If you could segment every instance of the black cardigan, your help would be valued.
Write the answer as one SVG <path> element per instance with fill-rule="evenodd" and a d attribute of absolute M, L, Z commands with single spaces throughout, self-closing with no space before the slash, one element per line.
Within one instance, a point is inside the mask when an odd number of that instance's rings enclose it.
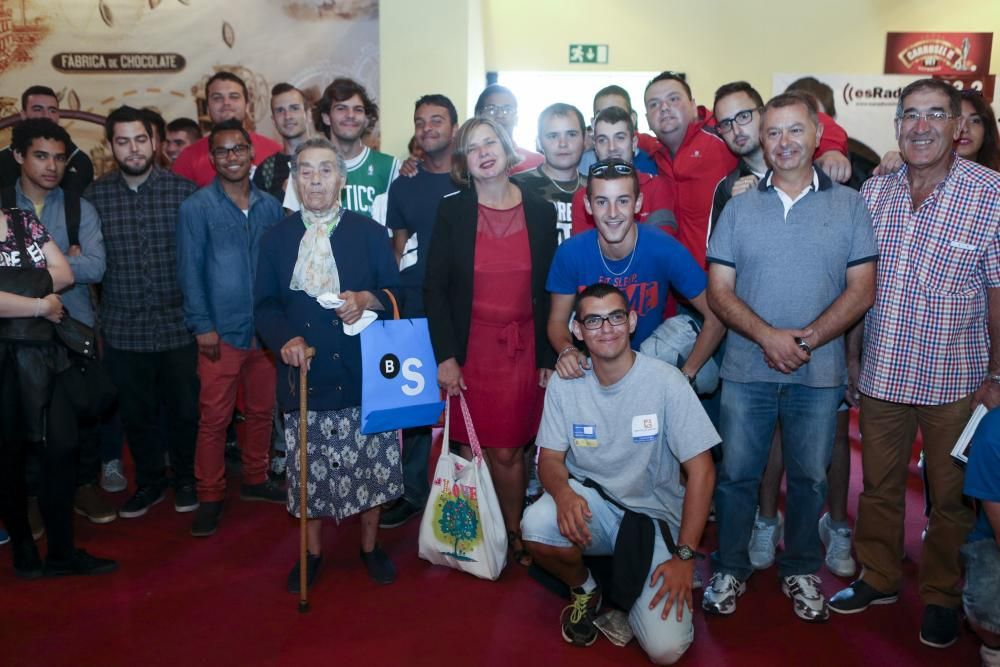
<path fill-rule="evenodd" d="M 453 356 L 460 366 L 464 365 L 470 328 L 473 296 L 474 256 L 478 216 L 478 196 L 473 187 L 445 197 L 441 200 L 428 254 L 424 288 L 425 307 L 435 356 L 439 364 Z M 556 211 L 551 203 L 528 193 L 521 189 L 529 241 L 532 270 L 532 303 L 534 318 L 536 362 L 538 368 L 553 368 L 556 356 L 548 340 L 547 324 L 550 308 L 550 297 L 545 288 L 548 273 L 557 245 Z"/>

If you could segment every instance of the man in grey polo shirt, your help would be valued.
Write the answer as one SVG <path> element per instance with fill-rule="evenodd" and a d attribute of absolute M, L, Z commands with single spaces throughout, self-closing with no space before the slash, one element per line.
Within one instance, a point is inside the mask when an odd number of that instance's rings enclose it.
<path fill-rule="evenodd" d="M 858 193 L 834 183 L 811 162 L 822 131 L 813 99 L 796 92 L 774 97 L 765 107 L 760 136 L 771 168 L 755 190 L 728 201 L 707 249 L 710 268 L 708 295 L 710 306 L 731 331 L 720 374 L 723 379 L 720 422 L 723 450 L 715 499 L 719 531 L 719 549 L 713 556 L 714 573 L 703 599 L 703 609 L 713 614 L 731 614 L 752 570 L 748 550 L 758 490 L 776 423 L 781 422 L 788 483 L 785 549 L 778 562 L 783 592 L 792 599 L 796 615 L 806 621 L 825 621 L 830 614 L 816 575 L 823 558 L 816 524 L 826 496 L 826 477 L 836 426 L 836 412 L 847 381 L 843 334 L 873 304 L 876 249 L 870 216 Z"/>

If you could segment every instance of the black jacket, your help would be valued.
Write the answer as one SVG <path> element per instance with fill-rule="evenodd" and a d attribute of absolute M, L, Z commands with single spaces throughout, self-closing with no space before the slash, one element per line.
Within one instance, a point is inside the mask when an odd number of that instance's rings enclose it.
<path fill-rule="evenodd" d="M 460 366 L 464 365 L 471 322 L 474 268 L 474 255 L 478 215 L 478 199 L 474 187 L 443 198 L 440 203 L 428 256 L 424 288 L 425 308 L 436 359 L 440 363 L 454 356 Z M 553 368 L 556 356 L 549 343 L 546 330 L 551 300 L 545 288 L 549 268 L 557 246 L 556 210 L 551 203 L 527 193 L 521 188 L 528 233 L 532 268 L 532 302 L 534 317 L 536 363 L 538 368 Z"/>
<path fill-rule="evenodd" d="M 719 181 L 716 187 L 713 198 L 713 204 L 711 212 L 709 232 L 709 239 L 714 231 L 719 218 L 725 205 L 732 197 L 732 190 L 737 180 L 745 176 L 754 175 L 754 172 L 750 168 L 745 161 L 741 159 L 736 168 Z"/>

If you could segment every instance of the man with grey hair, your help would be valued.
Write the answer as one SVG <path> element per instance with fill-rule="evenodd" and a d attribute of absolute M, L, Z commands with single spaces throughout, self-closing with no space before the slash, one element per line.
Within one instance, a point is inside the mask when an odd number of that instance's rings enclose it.
<path fill-rule="evenodd" d="M 925 606 L 919 641 L 933 647 L 950 646 L 958 635 L 961 568 L 959 550 L 975 519 L 963 496 L 963 470 L 952 463 L 949 454 L 978 402 L 992 410 L 1000 402 L 1000 174 L 956 156 L 953 146 L 962 131 L 960 94 L 946 82 L 924 78 L 908 85 L 900 95 L 895 122 L 898 144 L 905 163 L 898 172 L 868 180 L 861 192 L 873 216 L 880 252 L 876 300 L 865 321 L 863 363 L 858 381 L 864 488 L 859 500 L 855 540 L 858 559 L 863 565 L 861 578 L 831 599 L 831 608 L 840 613 L 858 613 L 871 605 L 895 603 L 902 578 L 905 491 L 911 447 L 918 425 L 922 434 L 926 477 L 933 503 L 920 563 L 919 592 Z"/>
<path fill-rule="evenodd" d="M 795 614 L 804 621 L 825 621 L 830 614 L 816 574 L 824 560 L 816 523 L 826 496 L 826 475 L 835 433 L 837 411 L 847 377 L 842 335 L 873 303 L 876 251 L 870 218 L 858 194 L 835 183 L 811 162 L 822 132 L 813 99 L 793 92 L 776 96 L 766 105 L 762 121 L 762 143 L 771 168 L 756 188 L 728 202 L 708 246 L 710 307 L 731 330 L 720 373 L 723 380 L 720 419 L 723 453 L 715 496 L 720 546 L 713 558 L 714 572 L 701 604 L 709 614 L 732 614 L 753 570 L 748 551 L 758 490 L 776 424 L 781 423 L 788 478 L 788 510 L 784 551 L 778 560 L 783 593 L 792 599 Z"/>

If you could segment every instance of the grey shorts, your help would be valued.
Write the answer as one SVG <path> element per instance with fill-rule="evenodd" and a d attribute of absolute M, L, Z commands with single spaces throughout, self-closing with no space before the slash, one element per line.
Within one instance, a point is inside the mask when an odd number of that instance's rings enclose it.
<path fill-rule="evenodd" d="M 1000 550 L 995 540 L 983 539 L 965 544 L 960 548 L 966 568 L 965 585 L 963 592 L 963 603 L 966 614 L 971 622 L 994 634 L 1000 634 Z"/>

